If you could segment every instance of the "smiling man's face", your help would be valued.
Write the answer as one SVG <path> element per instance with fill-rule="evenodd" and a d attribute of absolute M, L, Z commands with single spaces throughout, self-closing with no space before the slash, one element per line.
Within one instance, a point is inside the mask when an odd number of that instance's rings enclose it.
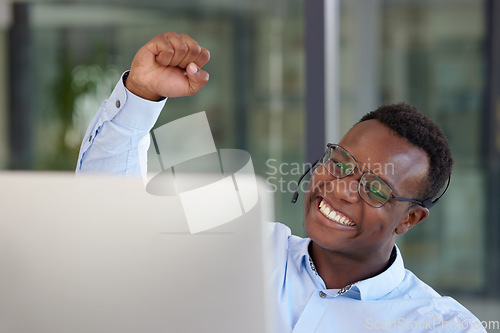
<path fill-rule="evenodd" d="M 360 198 L 357 191 L 361 174 L 359 170 L 343 179 L 337 179 L 329 174 L 321 164 L 312 175 L 304 201 L 305 207 L 305 230 L 307 235 L 322 248 L 359 262 L 374 260 L 385 257 L 392 250 L 397 234 L 401 234 L 428 216 L 428 210 L 419 206 L 412 206 L 408 203 L 391 199 L 383 207 L 375 208 L 369 205 Z M 405 139 L 398 136 L 377 120 L 368 120 L 355 125 L 338 144 L 355 157 L 363 171 L 367 171 L 366 166 L 387 182 L 396 196 L 415 198 L 422 186 L 428 167 L 428 158 L 425 152 L 411 144 Z"/>

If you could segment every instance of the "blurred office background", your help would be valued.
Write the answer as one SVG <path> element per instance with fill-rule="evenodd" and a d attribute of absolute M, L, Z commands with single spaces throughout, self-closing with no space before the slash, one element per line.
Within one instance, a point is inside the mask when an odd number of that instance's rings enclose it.
<path fill-rule="evenodd" d="M 109 94 L 123 71 L 127 69 L 137 49 L 156 34 L 168 31 L 186 32 L 211 51 L 212 59 L 206 67 L 210 74 L 210 81 L 199 96 L 169 100 L 157 126 L 183 116 L 205 110 L 218 148 L 240 148 L 250 152 L 257 172 L 275 187 L 276 219 L 290 226 L 296 234 L 303 235 L 301 204 L 291 205 L 290 198 L 297 179 L 308 164 L 318 158 L 328 141 L 335 142 L 365 113 L 384 103 L 406 101 L 418 107 L 441 125 L 449 138 L 456 162 L 449 194 L 432 211 L 431 217 L 398 241 L 405 258 L 406 266 L 440 292 L 454 296 L 485 321 L 500 320 L 500 101 L 500 23 L 492 19 L 500 17 L 500 1 L 492 0 L 212 0 L 104 0 L 15 1 L 0 0 L 0 170 L 74 170 L 80 143 L 87 125 L 101 103 Z"/>

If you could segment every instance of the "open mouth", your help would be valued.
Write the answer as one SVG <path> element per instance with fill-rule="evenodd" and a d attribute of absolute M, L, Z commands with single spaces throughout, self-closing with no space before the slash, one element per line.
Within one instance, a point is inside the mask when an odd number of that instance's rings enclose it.
<path fill-rule="evenodd" d="M 351 220 L 341 213 L 335 210 L 323 199 L 322 198 L 319 204 L 319 211 L 327 218 L 342 225 L 350 226 L 354 226 L 357 225 L 353 222 Z"/>

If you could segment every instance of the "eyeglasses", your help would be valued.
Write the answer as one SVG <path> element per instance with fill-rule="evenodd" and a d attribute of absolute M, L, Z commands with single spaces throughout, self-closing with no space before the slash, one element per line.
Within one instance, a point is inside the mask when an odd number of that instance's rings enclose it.
<path fill-rule="evenodd" d="M 319 163 L 333 176 L 338 179 L 341 179 L 351 175 L 358 169 L 362 175 L 358 183 L 358 193 L 362 200 L 371 206 L 377 208 L 384 206 L 390 199 L 414 203 L 429 209 L 446 193 L 450 182 L 450 175 L 446 187 L 441 195 L 435 199 L 430 198 L 422 201 L 412 199 L 393 195 L 391 187 L 381 178 L 374 173 L 363 164 L 358 162 L 349 152 L 339 145 L 329 143 L 325 152 L 321 158 L 315 162 L 307 172 L 300 178 L 299 183 L 305 175 L 311 171 L 316 169 Z M 293 204 L 297 199 L 298 193 L 297 190 L 292 199 Z M 360 163 L 367 171 L 363 171 L 359 166 Z"/>

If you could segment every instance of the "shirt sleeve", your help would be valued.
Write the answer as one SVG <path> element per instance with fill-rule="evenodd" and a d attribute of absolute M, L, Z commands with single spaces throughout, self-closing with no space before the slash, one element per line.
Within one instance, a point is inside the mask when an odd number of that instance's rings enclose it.
<path fill-rule="evenodd" d="M 156 102 L 143 99 L 133 94 L 125 88 L 124 82 L 128 75 L 126 71 L 115 87 L 108 100 L 104 101 L 88 127 L 80 148 L 76 169 L 76 173 L 102 173 L 137 177 L 141 176 L 145 177 L 147 170 L 147 152 L 150 143 L 149 132 L 153 127 L 165 104 L 166 99 Z"/>

